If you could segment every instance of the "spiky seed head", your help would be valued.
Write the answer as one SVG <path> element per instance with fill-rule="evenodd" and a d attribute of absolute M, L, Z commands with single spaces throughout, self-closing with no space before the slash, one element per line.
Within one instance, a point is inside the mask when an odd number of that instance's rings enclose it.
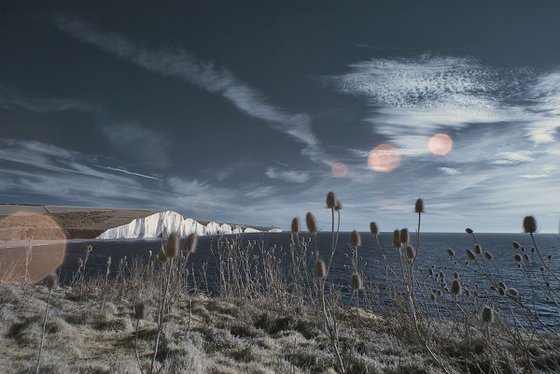
<path fill-rule="evenodd" d="M 326 271 L 326 266 L 323 260 L 317 260 L 315 264 L 315 277 L 318 279 L 322 279 L 325 277 Z"/>
<path fill-rule="evenodd" d="M 431 278 L 434 274 L 433 269 L 431 268 L 429 268 L 428 270 L 428 274 Z"/>
<path fill-rule="evenodd" d="M 185 245 L 184 250 L 187 253 L 194 253 L 196 250 L 198 238 L 198 236 L 196 232 L 190 233 L 187 237 Z"/>
<path fill-rule="evenodd" d="M 513 241 L 512 243 L 512 247 L 515 249 L 519 249 L 520 248 L 520 244 L 516 241 Z"/>
<path fill-rule="evenodd" d="M 451 284 L 451 288 L 450 290 L 452 295 L 458 295 L 461 291 L 461 284 L 458 278 L 454 278 Z"/>
<path fill-rule="evenodd" d="M 475 260 L 476 256 L 472 250 L 468 249 L 466 251 L 467 257 L 471 260 Z"/>
<path fill-rule="evenodd" d="M 473 230 L 471 228 L 467 228 L 466 227 L 465 232 L 470 235 L 471 234 L 473 234 Z"/>
<path fill-rule="evenodd" d="M 318 229 L 317 222 L 315 216 L 310 212 L 309 211 L 306 215 L 306 222 L 309 233 L 313 234 L 317 233 Z"/>
<path fill-rule="evenodd" d="M 145 319 L 147 314 L 148 314 L 148 302 L 146 301 L 142 301 L 137 303 L 134 305 L 134 315 L 135 319 L 139 320 L 141 319 Z"/>
<path fill-rule="evenodd" d="M 111 256 L 109 256 L 106 258 L 105 267 L 108 268 L 111 266 L 112 261 Z"/>
<path fill-rule="evenodd" d="M 492 309 L 488 306 L 484 306 L 481 313 L 482 321 L 487 324 L 491 324 L 493 322 L 494 318 L 494 314 Z"/>
<path fill-rule="evenodd" d="M 85 251 L 86 254 L 90 254 L 93 248 L 93 246 L 91 245 L 87 245 Z"/>
<path fill-rule="evenodd" d="M 78 267 L 80 268 L 84 267 L 84 262 L 82 258 L 78 258 Z"/>
<path fill-rule="evenodd" d="M 537 225 L 536 220 L 534 216 L 525 216 L 523 220 L 523 231 L 530 234 L 535 233 L 537 230 Z"/>
<path fill-rule="evenodd" d="M 504 296 L 506 291 L 505 292 L 505 288 L 499 287 L 498 286 L 498 290 L 497 290 L 500 295 L 500 296 Z"/>
<path fill-rule="evenodd" d="M 518 290 L 514 288 L 511 288 L 507 290 L 509 296 L 517 300 L 519 298 L 519 294 Z"/>
<path fill-rule="evenodd" d="M 56 273 L 50 273 L 45 279 L 45 284 L 49 290 L 54 288 L 58 287 L 58 277 Z"/>
<path fill-rule="evenodd" d="M 176 233 L 171 233 L 168 238 L 166 245 L 165 252 L 166 256 L 171 258 L 176 256 L 179 252 L 179 244 L 180 238 L 178 234 Z"/>
<path fill-rule="evenodd" d="M 498 287 L 501 288 L 506 289 L 507 287 L 507 285 L 503 282 L 498 282 Z"/>
<path fill-rule="evenodd" d="M 339 202 L 341 201 L 337 199 L 336 202 L 335 206 L 335 210 L 338 211 L 342 210 L 343 207 L 341 202 Z"/>
<path fill-rule="evenodd" d="M 158 261 L 163 263 L 167 261 L 169 259 L 164 251 L 160 251 L 157 256 L 157 259 Z"/>
<path fill-rule="evenodd" d="M 416 252 L 415 248 L 411 245 L 407 245 L 406 250 L 406 257 L 410 260 L 414 260 L 416 256 Z"/>
<path fill-rule="evenodd" d="M 478 255 L 480 255 L 482 252 L 482 247 L 478 244 L 476 244 L 474 248 L 475 253 Z"/>
<path fill-rule="evenodd" d="M 423 199 L 419 198 L 416 200 L 415 207 L 415 213 L 424 213 L 424 204 Z"/>
<path fill-rule="evenodd" d="M 449 256 L 452 257 L 456 256 L 455 255 L 455 251 L 451 249 L 448 249 L 447 251 Z"/>
<path fill-rule="evenodd" d="M 491 261 L 493 258 L 493 254 L 492 256 L 491 252 L 487 251 L 484 252 L 484 258 L 485 256 L 486 260 Z"/>
<path fill-rule="evenodd" d="M 150 259 L 151 258 L 153 254 L 152 250 L 148 250 L 148 258 Z"/>
<path fill-rule="evenodd" d="M 404 228 L 400 230 L 400 242 L 403 243 L 407 243 L 409 240 L 409 232 L 407 228 Z"/>
<path fill-rule="evenodd" d="M 400 237 L 400 231 L 399 229 L 395 229 L 393 233 L 393 246 L 396 248 L 400 248 L 401 244 Z"/>
<path fill-rule="evenodd" d="M 294 234 L 298 234 L 300 230 L 300 221 L 298 217 L 294 217 L 292 220 L 291 225 L 291 232 Z"/>
<path fill-rule="evenodd" d="M 337 201 L 335 193 L 333 191 L 329 191 L 331 192 L 328 192 L 326 198 L 326 202 L 327 208 L 332 209 L 334 209 L 336 205 L 336 201 Z"/>
<path fill-rule="evenodd" d="M 361 237 L 359 233 L 355 230 L 354 229 L 351 233 L 350 238 L 350 246 L 352 247 L 356 247 L 361 246 Z"/>
<path fill-rule="evenodd" d="M 514 259 L 516 262 L 520 262 L 522 259 L 521 255 L 517 254 L 515 256 L 514 254 Z"/>
<path fill-rule="evenodd" d="M 350 278 L 350 285 L 353 291 L 359 290 L 363 288 L 363 284 L 362 279 L 360 275 L 356 273 L 353 273 Z"/>
<path fill-rule="evenodd" d="M 372 235 L 377 236 L 379 234 L 379 230 L 378 226 L 376 222 L 370 222 L 370 233 L 371 231 Z"/>
<path fill-rule="evenodd" d="M 458 279 L 459 277 L 459 276 L 458 272 L 454 272 L 452 278 L 454 279 Z"/>

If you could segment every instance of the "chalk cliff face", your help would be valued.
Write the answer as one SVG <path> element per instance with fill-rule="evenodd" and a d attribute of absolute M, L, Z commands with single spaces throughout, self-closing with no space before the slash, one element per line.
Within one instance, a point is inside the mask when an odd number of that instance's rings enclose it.
<path fill-rule="evenodd" d="M 263 232 L 250 227 L 232 226 L 225 224 L 221 224 L 211 221 L 206 226 L 190 218 L 185 218 L 179 213 L 172 211 L 164 211 L 142 218 L 136 219 L 127 224 L 109 229 L 98 236 L 98 239 L 124 239 L 147 238 L 156 238 L 162 235 L 165 237 L 171 233 L 177 233 L 181 236 L 186 236 L 191 233 L 195 232 L 200 236 L 208 235 L 250 233 Z M 265 232 L 280 232 L 281 230 L 277 229 L 273 229 Z"/>

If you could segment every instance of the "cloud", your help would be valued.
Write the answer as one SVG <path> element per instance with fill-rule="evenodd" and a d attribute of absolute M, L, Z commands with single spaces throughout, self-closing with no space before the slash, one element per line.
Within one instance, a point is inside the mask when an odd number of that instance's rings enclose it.
<path fill-rule="evenodd" d="M 8 108 L 21 108 L 29 111 L 41 113 L 54 112 L 70 111 L 72 110 L 97 113 L 101 112 L 101 108 L 95 105 L 72 99 L 48 98 L 35 98 L 22 95 L 13 90 L 8 89 L 0 85 L 0 106 Z"/>
<path fill-rule="evenodd" d="M 162 181 L 162 179 L 157 177 L 152 176 L 139 173 L 130 171 L 123 169 L 113 167 L 99 166 L 98 164 L 98 167 L 108 170 L 115 171 L 130 175 L 137 176 L 148 179 Z"/>
<path fill-rule="evenodd" d="M 92 24 L 68 17 L 58 16 L 56 20 L 56 26 L 79 40 L 86 42 L 146 69 L 163 75 L 181 79 L 209 92 L 221 95 L 225 98 L 240 111 L 256 119 L 264 121 L 270 128 L 290 136 L 295 140 L 305 146 L 301 153 L 315 162 L 330 164 L 329 159 L 322 149 L 318 140 L 311 128 L 311 119 L 309 115 L 300 113 L 291 113 L 270 103 L 268 99 L 257 90 L 235 76 L 231 71 L 212 62 L 204 61 L 179 48 L 162 50 L 151 50 L 139 44 L 133 42 L 121 35 L 102 31 Z"/>
<path fill-rule="evenodd" d="M 438 170 L 445 174 L 450 176 L 459 175 L 461 174 L 461 171 L 459 169 L 450 167 L 438 167 Z"/>
<path fill-rule="evenodd" d="M 270 168 L 270 167 L 266 169 L 265 174 L 269 179 L 275 179 L 282 180 L 287 182 L 296 183 L 303 183 L 307 182 L 310 178 L 309 173 L 301 171 L 289 170 L 279 170 L 275 168 Z"/>

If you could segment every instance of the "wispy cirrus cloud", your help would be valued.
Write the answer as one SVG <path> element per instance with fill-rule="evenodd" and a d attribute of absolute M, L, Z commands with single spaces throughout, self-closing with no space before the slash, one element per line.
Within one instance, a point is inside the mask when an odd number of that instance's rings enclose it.
<path fill-rule="evenodd" d="M 309 115 L 304 113 L 292 113 L 273 104 L 259 91 L 242 81 L 226 68 L 218 66 L 214 63 L 202 60 L 179 48 L 159 50 L 151 50 L 138 43 L 133 42 L 120 34 L 102 31 L 93 24 L 65 16 L 57 16 L 55 23 L 57 27 L 77 39 L 95 46 L 103 50 L 135 64 L 147 70 L 171 77 L 181 79 L 209 92 L 221 95 L 239 110 L 252 117 L 263 121 L 271 128 L 277 131 L 288 135 L 298 142 L 304 145 L 302 154 L 310 158 L 313 162 L 330 164 L 329 158 L 325 153 L 311 127 L 311 119 Z"/>
<path fill-rule="evenodd" d="M 274 168 L 270 167 L 266 169 L 265 174 L 269 179 L 276 179 L 281 180 L 292 183 L 303 183 L 307 182 L 310 178 L 310 174 L 308 172 L 292 170 L 281 170 Z"/>
<path fill-rule="evenodd" d="M 9 89 L 0 85 L 0 106 L 7 108 L 19 108 L 34 112 L 42 113 L 51 112 L 58 112 L 75 110 L 80 111 L 97 113 L 103 111 L 99 106 L 73 99 L 51 98 L 40 98 L 23 95 L 15 90 Z"/>

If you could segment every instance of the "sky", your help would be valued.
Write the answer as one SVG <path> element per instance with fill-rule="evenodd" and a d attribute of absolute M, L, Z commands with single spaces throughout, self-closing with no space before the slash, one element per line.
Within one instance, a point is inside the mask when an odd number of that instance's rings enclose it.
<path fill-rule="evenodd" d="M 523 216 L 535 215 L 541 232 L 558 232 L 560 213 L 560 34 L 557 27 L 560 3 L 553 1 L 290 1 L 120 1 L 112 2 L 0 0 L 0 203 L 67 205 L 175 210 L 190 218 L 289 228 L 292 217 L 314 212 L 323 231 L 330 229 L 330 213 L 325 204 L 326 192 L 333 190 L 342 204 L 341 229 L 368 231 L 370 221 L 376 221 L 382 231 L 415 226 L 414 202 L 420 197 L 425 201 L 422 230 L 434 232 L 462 232 L 467 226 L 478 232 L 520 232 Z"/>

